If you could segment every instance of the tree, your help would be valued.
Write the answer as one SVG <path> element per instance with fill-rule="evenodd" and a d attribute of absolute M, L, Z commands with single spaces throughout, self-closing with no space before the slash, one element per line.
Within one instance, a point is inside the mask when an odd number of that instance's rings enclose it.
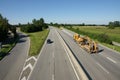
<path fill-rule="evenodd" d="M 44 19 L 42 18 L 41 17 L 39 21 L 42 26 L 44 23 Z"/>
<path fill-rule="evenodd" d="M 116 21 L 112 22 L 109 22 L 108 27 L 114 29 L 112 28 L 119 27 L 120 27 L 120 21 Z"/>
<path fill-rule="evenodd" d="M 9 26 L 8 20 L 5 18 L 4 19 L 0 13 L 0 41 L 2 41 L 7 37 Z"/>
<path fill-rule="evenodd" d="M 14 38 L 18 37 L 17 36 L 16 27 L 11 25 L 9 25 L 9 27 L 10 31 L 14 34 Z"/>
<path fill-rule="evenodd" d="M 114 28 L 114 23 L 113 22 L 109 22 L 109 28 L 112 29 Z"/>
<path fill-rule="evenodd" d="M 21 28 L 22 31 L 27 32 L 31 32 L 42 31 L 44 29 L 48 28 L 48 25 L 44 23 L 44 19 L 42 18 L 38 19 L 40 20 L 33 19 L 32 22 L 32 24 L 28 23 L 26 26 L 22 27 Z"/>
<path fill-rule="evenodd" d="M 114 27 L 119 27 L 120 26 L 120 22 L 118 21 L 114 21 Z"/>
<path fill-rule="evenodd" d="M 53 24 L 54 23 L 50 22 L 50 25 L 53 26 Z"/>

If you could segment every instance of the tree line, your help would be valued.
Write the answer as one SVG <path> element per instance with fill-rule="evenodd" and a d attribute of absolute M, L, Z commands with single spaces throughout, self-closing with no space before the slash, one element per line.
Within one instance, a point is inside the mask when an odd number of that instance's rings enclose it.
<path fill-rule="evenodd" d="M 22 24 L 24 25 L 19 24 L 19 26 L 21 29 L 21 31 L 26 32 L 30 33 L 28 32 L 34 32 L 41 31 L 49 27 L 48 26 L 46 23 L 45 23 L 43 18 L 38 19 L 40 20 L 33 19 L 32 22 L 32 23 L 27 22 L 29 23 L 27 24 Z"/>
<path fill-rule="evenodd" d="M 112 29 L 116 27 L 120 27 L 120 21 L 115 21 L 113 22 L 109 22 L 108 27 Z"/>
<path fill-rule="evenodd" d="M 9 24 L 7 18 L 4 18 L 0 13 L 0 42 L 4 41 L 8 36 L 8 32 L 11 31 L 14 35 L 15 38 L 17 36 L 16 31 L 16 27 L 12 26 L 14 25 Z"/>

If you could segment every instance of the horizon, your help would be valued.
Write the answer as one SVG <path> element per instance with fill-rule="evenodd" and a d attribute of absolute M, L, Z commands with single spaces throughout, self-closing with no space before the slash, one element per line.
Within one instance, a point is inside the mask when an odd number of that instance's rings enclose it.
<path fill-rule="evenodd" d="M 2 16 L 7 18 L 8 19 L 10 24 L 16 24 L 20 23 L 22 24 L 26 24 L 29 22 L 31 23 L 34 18 L 37 19 L 44 18 L 45 22 L 47 23 L 54 22 L 52 23 L 65 24 L 83 24 L 81 23 L 90 24 L 107 24 L 111 21 L 120 21 L 120 4 L 119 6 L 120 1 L 118 0 L 69 0 L 60 0 L 62 1 L 56 0 L 37 0 L 31 1 L 25 0 L 27 1 L 22 0 L 18 1 L 19 0 L 4 0 L 6 1 L 1 1 L 0 6 L 0 14 L 2 14 Z"/>

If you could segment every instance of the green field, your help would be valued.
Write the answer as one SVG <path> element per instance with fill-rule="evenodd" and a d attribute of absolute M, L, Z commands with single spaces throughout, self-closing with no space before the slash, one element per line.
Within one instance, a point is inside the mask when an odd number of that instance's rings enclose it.
<path fill-rule="evenodd" d="M 80 34 L 85 35 L 86 35 L 99 42 L 108 47 L 118 51 L 120 52 L 120 47 L 118 46 L 112 45 L 108 43 L 105 43 L 108 41 L 104 42 L 101 42 L 100 38 L 101 40 L 101 38 L 105 38 L 105 36 L 103 37 L 99 36 L 102 34 L 103 36 L 103 34 L 107 35 L 109 39 L 105 39 L 108 40 L 109 42 L 109 40 L 113 41 L 118 42 L 120 43 L 120 28 L 119 27 L 112 29 L 108 29 L 107 27 L 103 26 L 72 26 L 74 27 L 69 28 L 71 27 L 65 27 L 68 29 Z M 106 41 L 104 39 L 102 40 Z"/>
<path fill-rule="evenodd" d="M 120 28 L 116 27 L 118 28 L 112 29 L 108 29 L 107 27 L 101 26 L 82 26 L 80 27 L 73 27 L 75 28 L 79 28 L 80 30 L 81 31 L 82 31 L 95 34 L 100 34 L 104 33 L 108 35 L 112 41 L 115 41 L 120 43 Z"/>
<path fill-rule="evenodd" d="M 30 39 L 30 48 L 29 55 L 31 56 L 38 55 L 40 51 L 45 40 L 49 32 L 49 30 L 45 30 L 43 31 L 31 33 L 29 33 Z"/>

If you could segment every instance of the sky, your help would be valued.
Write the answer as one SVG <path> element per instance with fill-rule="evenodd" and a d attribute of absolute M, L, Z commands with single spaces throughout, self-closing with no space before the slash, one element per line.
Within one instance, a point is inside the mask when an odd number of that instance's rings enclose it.
<path fill-rule="evenodd" d="M 37 19 L 44 18 L 45 22 L 48 23 L 52 22 L 55 23 L 78 24 L 84 23 L 87 24 L 107 24 L 111 21 L 120 21 L 120 0 L 0 0 L 0 14 L 2 14 L 2 16 L 7 18 L 8 19 L 10 24 L 19 24 L 17 23 L 25 24 L 32 21 L 34 18 Z"/>

